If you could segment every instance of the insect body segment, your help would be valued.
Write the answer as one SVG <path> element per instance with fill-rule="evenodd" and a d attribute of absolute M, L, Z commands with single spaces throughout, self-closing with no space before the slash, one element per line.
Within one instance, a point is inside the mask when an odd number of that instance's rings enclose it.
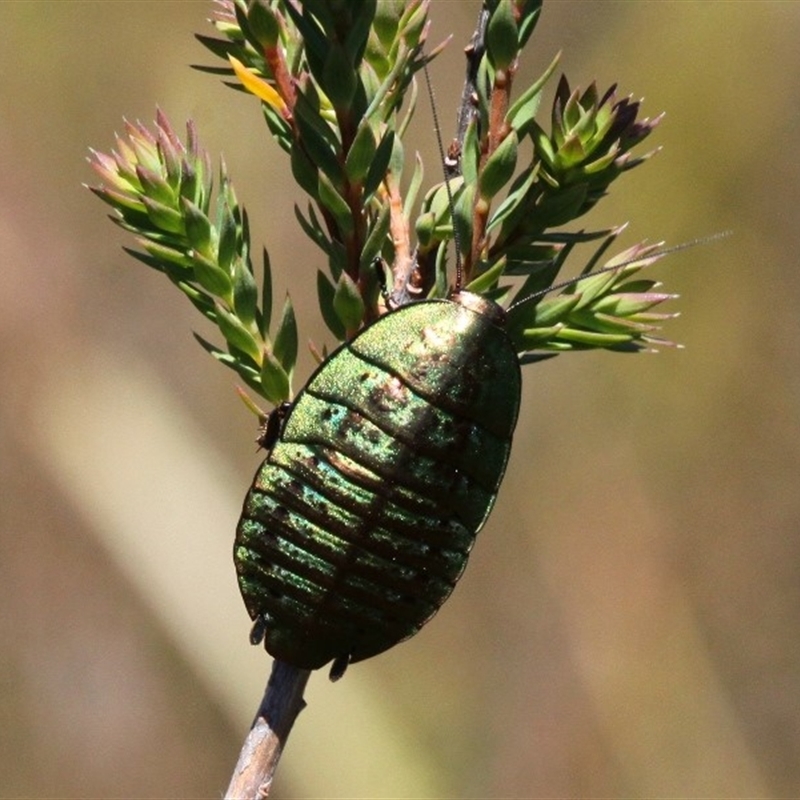
<path fill-rule="evenodd" d="M 461 291 L 450 300 L 418 301 L 386 314 L 329 357 L 316 371 L 294 403 L 247 496 L 236 536 L 235 559 L 241 588 L 250 616 L 265 629 L 265 646 L 273 656 L 301 668 L 315 669 L 332 660 L 337 676 L 349 663 L 373 656 L 416 633 L 444 602 L 462 573 L 476 535 L 488 516 L 505 470 L 519 406 L 520 372 L 516 353 L 503 328 L 504 310 L 490 301 Z"/>

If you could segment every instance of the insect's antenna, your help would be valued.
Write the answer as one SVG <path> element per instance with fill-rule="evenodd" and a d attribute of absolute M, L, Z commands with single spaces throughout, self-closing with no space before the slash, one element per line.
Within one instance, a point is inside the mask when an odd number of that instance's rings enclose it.
<path fill-rule="evenodd" d="M 432 83 L 426 61 L 423 66 L 424 74 L 432 111 L 432 116 L 440 160 L 444 174 L 444 181 L 453 228 L 453 237 L 456 253 L 456 278 L 455 285 L 456 291 L 461 290 L 463 281 L 463 271 L 459 236 L 455 220 L 455 213 L 453 196 L 446 167 L 446 158 L 442 140 L 441 131 Z"/>
<path fill-rule="evenodd" d="M 512 304 L 508 309 L 508 312 L 522 305 L 539 299 L 555 291 L 572 286 L 584 280 L 595 276 L 620 270 L 632 264 L 651 261 L 673 253 L 699 245 L 706 244 L 731 235 L 732 231 L 728 230 L 691 240 L 647 254 L 643 254 L 616 265 L 608 266 L 568 279 L 536 292 Z"/>

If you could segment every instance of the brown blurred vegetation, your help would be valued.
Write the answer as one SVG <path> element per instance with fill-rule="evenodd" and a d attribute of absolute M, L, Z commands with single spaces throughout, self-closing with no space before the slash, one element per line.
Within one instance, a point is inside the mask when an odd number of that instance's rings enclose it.
<path fill-rule="evenodd" d="M 798 276 L 800 5 L 775 2 L 562 2 L 548 3 L 524 72 L 532 79 L 559 48 L 572 85 L 619 82 L 621 92 L 645 97 L 646 114 L 668 113 L 652 140 L 665 152 L 621 181 L 589 221 L 593 226 L 632 220 L 625 245 L 645 237 L 673 243 L 730 228 L 733 237 L 677 255 L 656 267 L 684 314 L 669 330 L 687 349 L 646 356 L 577 353 L 526 369 L 524 405 L 508 476 L 462 583 L 439 617 L 415 639 L 353 670 L 336 686 L 317 675 L 287 752 L 276 797 L 317 797 L 786 797 L 800 794 L 800 562 Z M 234 378 L 205 355 L 189 335 L 201 322 L 174 289 L 119 250 L 131 241 L 104 219 L 104 207 L 79 185 L 93 178 L 84 160 L 88 145 L 107 150 L 123 116 L 151 121 L 157 102 L 177 125 L 192 115 L 214 160 L 221 150 L 252 220 L 255 244 L 268 243 L 280 293 L 291 288 L 305 337 L 326 341 L 315 314 L 313 278 L 320 259 L 293 222 L 292 203 L 299 200 L 282 153 L 269 141 L 255 103 L 185 65 L 210 62 L 190 34 L 207 31 L 208 2 L 40 2 L 0 3 L 4 44 L 0 54 L 0 599 L 0 797 L 219 797 L 269 670 L 265 653 L 247 645 L 248 622 L 236 589 L 229 551 L 241 499 L 257 465 L 253 421 L 233 394 Z M 433 40 L 454 31 L 455 41 L 433 70 L 441 116 L 446 120 L 461 87 L 461 55 L 478 3 L 435 1 Z M 431 180 L 436 180 L 435 147 L 424 102 L 415 131 Z"/>

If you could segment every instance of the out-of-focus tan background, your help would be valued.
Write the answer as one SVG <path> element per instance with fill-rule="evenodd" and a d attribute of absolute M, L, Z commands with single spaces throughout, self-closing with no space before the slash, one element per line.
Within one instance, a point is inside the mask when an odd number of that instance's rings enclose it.
<path fill-rule="evenodd" d="M 548 2 L 519 83 L 538 74 L 559 48 L 572 84 L 619 82 L 621 92 L 645 97 L 644 112 L 668 116 L 649 142 L 665 152 L 621 180 L 588 222 L 596 226 L 632 220 L 623 245 L 645 238 L 676 242 L 731 228 L 733 237 L 675 255 L 656 267 L 684 315 L 668 329 L 687 349 L 651 355 L 575 354 L 526 369 L 523 407 L 508 476 L 461 585 L 437 618 L 417 638 L 351 670 L 336 686 L 315 674 L 280 772 L 275 797 L 786 797 L 800 794 L 800 347 L 798 259 L 800 191 L 800 4 L 777 2 L 563 2 Z M 124 116 L 151 121 L 158 103 L 178 126 L 191 115 L 215 161 L 222 150 L 253 223 L 254 243 L 269 245 L 279 293 L 291 288 L 304 338 L 327 341 L 315 315 L 314 273 L 321 261 L 292 218 L 293 190 L 285 158 L 268 137 L 255 101 L 186 66 L 213 62 L 190 34 L 208 31 L 209 2 L 35 1 L 0 3 L 0 493 L 0 797 L 219 797 L 269 674 L 268 656 L 247 644 L 249 622 L 239 598 L 229 552 L 240 504 L 257 464 L 253 420 L 234 395 L 235 378 L 198 348 L 189 331 L 206 331 L 198 315 L 167 282 L 120 251 L 132 241 L 105 219 L 105 207 L 79 185 L 94 179 L 84 159 L 89 145 L 107 151 Z M 454 43 L 432 70 L 442 118 L 451 118 L 477 2 L 433 1 L 434 42 L 454 31 Z M 435 149 L 425 102 L 415 132 L 432 180 L 438 180 Z"/>

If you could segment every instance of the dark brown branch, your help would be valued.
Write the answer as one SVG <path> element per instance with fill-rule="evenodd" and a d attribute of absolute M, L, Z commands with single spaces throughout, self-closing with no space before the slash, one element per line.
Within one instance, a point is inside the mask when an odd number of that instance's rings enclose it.
<path fill-rule="evenodd" d="M 489 17 L 489 11 L 483 6 L 478 17 L 475 30 L 465 50 L 466 62 L 466 74 L 457 116 L 457 127 L 456 138 L 450 149 L 450 156 L 447 161 L 446 167 L 448 171 L 447 178 L 454 177 L 461 174 L 460 163 L 460 156 L 467 129 L 476 111 L 477 81 L 480 62 L 485 52 L 485 38 Z"/>
<path fill-rule="evenodd" d="M 295 720 L 305 705 L 303 693 L 310 674 L 309 670 L 298 669 L 276 659 L 273 664 L 272 671 L 253 725 L 240 752 L 238 761 L 225 796 L 226 800 L 262 800 L 268 797 L 277 765 Z"/>

